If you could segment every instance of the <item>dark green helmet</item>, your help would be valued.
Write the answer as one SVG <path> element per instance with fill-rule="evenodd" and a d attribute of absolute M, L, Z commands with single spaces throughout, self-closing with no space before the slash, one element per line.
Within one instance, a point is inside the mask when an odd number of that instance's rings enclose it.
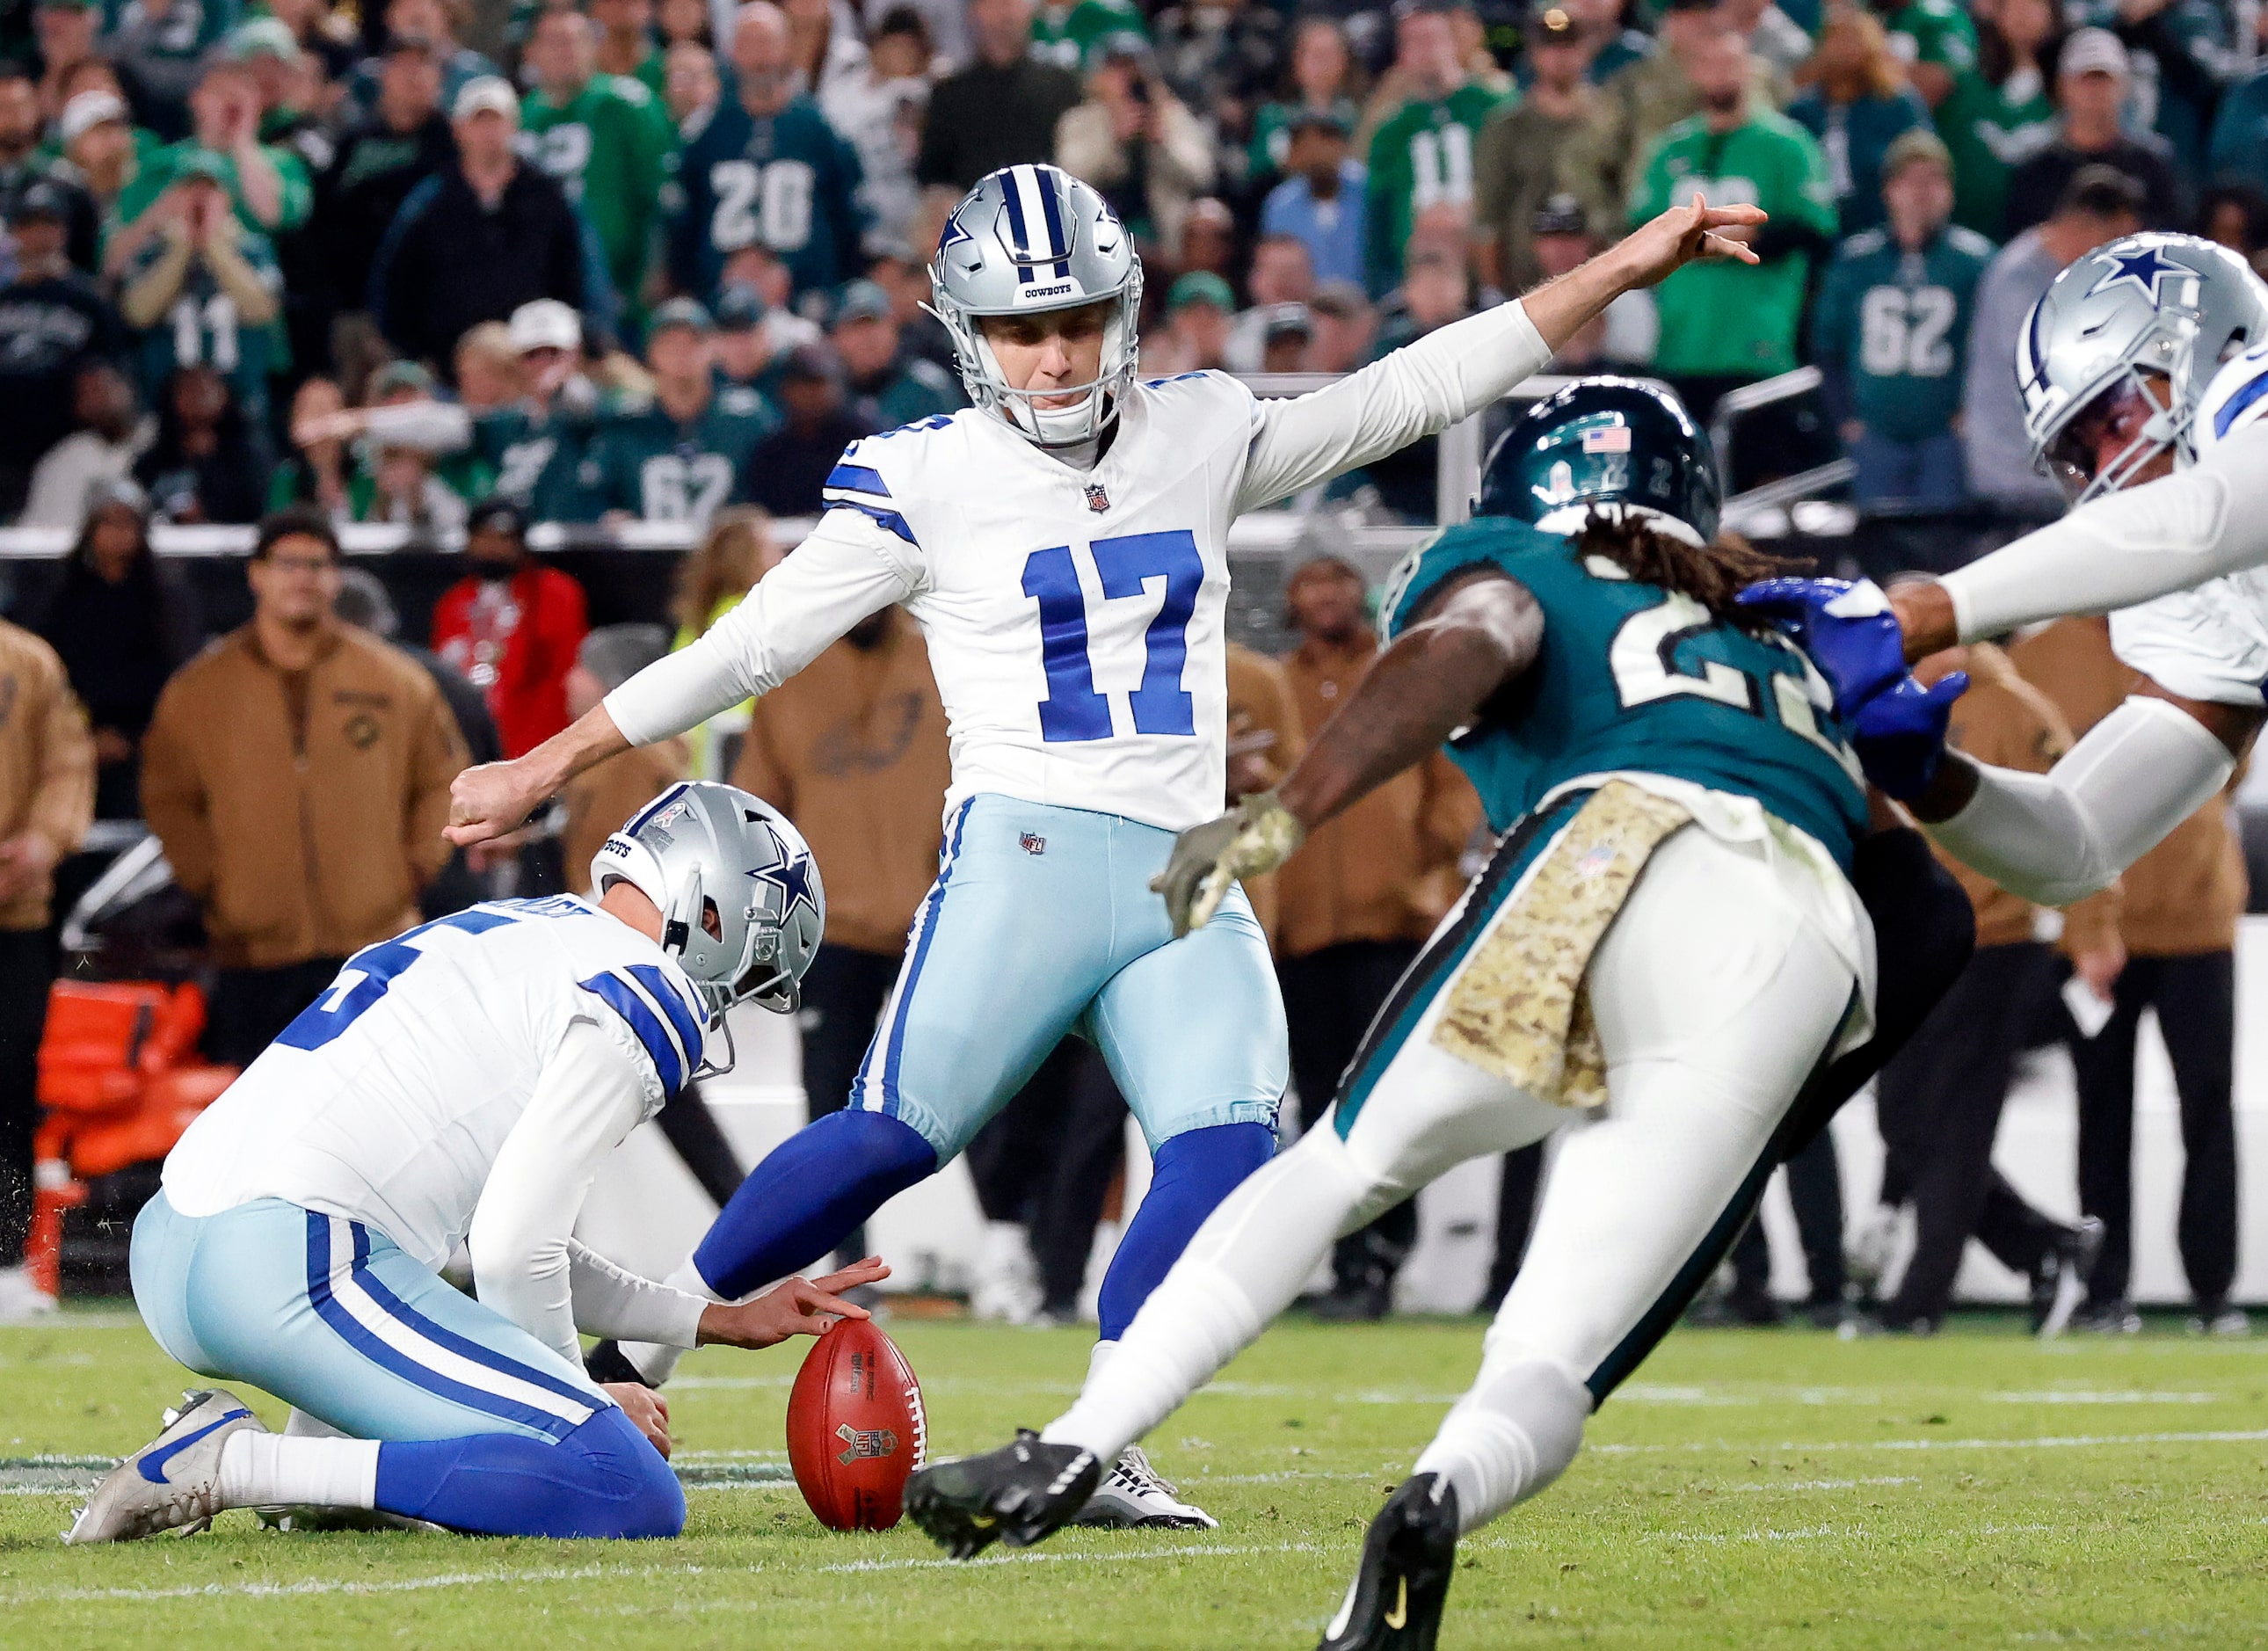
<path fill-rule="evenodd" d="M 1710 444 L 1675 395 L 1660 387 L 1625 377 L 1583 378 L 1535 403 L 1500 438 L 1484 464 L 1476 515 L 1509 517 L 1561 532 L 1575 532 L 1593 505 L 1638 506 L 1684 523 L 1705 543 L 1715 536 L 1719 517 L 1719 487 Z"/>

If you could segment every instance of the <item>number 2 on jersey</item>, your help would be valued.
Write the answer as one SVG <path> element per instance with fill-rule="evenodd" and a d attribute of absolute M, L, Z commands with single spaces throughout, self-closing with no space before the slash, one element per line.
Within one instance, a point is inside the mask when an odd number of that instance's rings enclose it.
<path fill-rule="evenodd" d="M 1129 696 L 1135 732 L 1156 735 L 1194 735 L 1194 697 L 1180 685 L 1187 657 L 1187 632 L 1205 571 L 1192 532 L 1177 530 L 1094 540 L 1090 546 L 1106 601 L 1142 595 L 1150 579 L 1165 578 L 1165 597 L 1146 630 L 1146 661 L 1141 685 Z M 1038 706 L 1043 740 L 1050 743 L 1110 738 L 1113 729 L 1108 697 L 1095 689 L 1089 649 L 1087 609 L 1070 548 L 1059 546 L 1031 553 L 1024 566 L 1021 589 L 1039 604 L 1048 696 Z"/>

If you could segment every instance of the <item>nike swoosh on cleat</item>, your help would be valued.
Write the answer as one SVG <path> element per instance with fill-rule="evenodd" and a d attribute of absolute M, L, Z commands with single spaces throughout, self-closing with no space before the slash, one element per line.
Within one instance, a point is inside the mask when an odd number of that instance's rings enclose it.
<path fill-rule="evenodd" d="M 1383 1615 L 1382 1623 L 1388 1629 L 1398 1631 L 1405 1626 L 1408 1619 L 1407 1581 L 1405 1577 L 1397 1579 L 1397 1597 L 1394 1608 Z"/>
<path fill-rule="evenodd" d="M 249 1416 L 249 1411 L 239 1407 L 230 1411 L 214 1422 L 141 1458 L 136 1464 L 141 1476 L 149 1483 L 159 1485 L 170 1484 L 164 1472 L 165 1465 L 180 1451 L 238 1419 Z"/>

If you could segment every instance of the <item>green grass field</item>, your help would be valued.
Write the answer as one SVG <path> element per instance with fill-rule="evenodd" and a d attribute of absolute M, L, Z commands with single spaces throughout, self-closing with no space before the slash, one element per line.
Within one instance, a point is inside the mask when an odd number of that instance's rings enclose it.
<path fill-rule="evenodd" d="M 1308 1647 L 1336 1603 L 1364 1524 L 1475 1366 L 1482 1326 L 1473 1320 L 1338 1330 L 1292 1323 L 1275 1330 L 1152 1440 L 1158 1464 L 1224 1522 L 1208 1535 L 1064 1534 L 1035 1552 L 948 1566 L 916 1530 L 843 1537 L 820 1529 L 785 1477 L 781 1422 L 794 1356 L 703 1352 L 670 1393 L 692 1516 L 683 1540 L 642 1545 L 264 1533 L 234 1513 L 205 1536 L 79 1551 L 55 1543 L 89 1462 L 139 1446 L 185 1381 L 129 1316 L 111 1311 L 0 1336 L 0 1644 L 43 1647 L 118 1645 L 514 1647 L 536 1645 L 837 1647 Z M 1587 1450 L 1557 1488 L 1465 1544 L 1445 1647 L 1924 1647 L 2030 1643 L 2268 1646 L 2268 1338 L 2206 1342 L 2170 1330 L 2117 1342 L 2077 1338 L 2045 1347 L 1981 1323 L 1926 1342 L 1842 1341 L 1813 1331 L 1678 1332 L 1592 1425 Z M 986 1447 L 1057 1411 L 1086 1365 L 1083 1335 L 902 1321 L 894 1328 L 925 1385 L 936 1449 Z"/>

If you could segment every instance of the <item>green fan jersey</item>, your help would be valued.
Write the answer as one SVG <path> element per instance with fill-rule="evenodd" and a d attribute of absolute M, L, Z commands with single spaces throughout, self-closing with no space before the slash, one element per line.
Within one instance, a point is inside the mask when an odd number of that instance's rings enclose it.
<path fill-rule="evenodd" d="M 1506 97 L 1478 84 L 1468 84 L 1440 100 L 1413 100 L 1402 105 L 1373 134 L 1368 155 L 1366 256 L 1373 296 L 1382 296 L 1401 283 L 1404 247 L 1419 211 L 1443 203 L 1469 207 L 1474 193 L 1473 147 L 1481 128 Z"/>
<path fill-rule="evenodd" d="M 1075 0 L 1074 4 L 1045 4 L 1035 10 L 1032 27 L 1033 55 L 1077 74 L 1083 74 L 1096 44 L 1113 35 L 1127 32 L 1146 39 L 1148 31 L 1140 9 L 1115 0 Z"/>
<path fill-rule="evenodd" d="M 591 224 L 600 242 L 616 291 L 628 302 L 637 302 L 652 251 L 666 160 L 676 136 L 664 107 L 644 85 L 632 77 L 595 75 L 571 101 L 558 105 L 539 89 L 523 98 L 519 148 L 539 168 L 557 181 Z"/>
<path fill-rule="evenodd" d="M 1653 368 L 1668 375 L 1730 375 L 1757 379 L 1793 370 L 1810 257 L 1798 251 L 1753 266 L 1727 258 L 1700 260 L 1674 272 L 1658 288 L 1660 336 Z M 1639 225 L 1700 189 L 1712 204 L 1756 203 L 1775 220 L 1805 222 L 1830 239 L 1838 230 L 1832 186 L 1819 144 L 1800 126 L 1775 112 L 1759 111 L 1731 132 L 1713 133 L 1699 115 L 1677 122 L 1664 134 L 1632 195 L 1630 221 Z"/>
<path fill-rule="evenodd" d="M 493 492 L 518 505 L 534 520 L 575 523 L 594 521 L 601 510 L 596 500 L 597 471 L 590 450 L 597 422 L 592 416 L 562 410 L 537 413 L 516 405 L 478 414 L 474 418 L 474 452 L 493 475 Z"/>
<path fill-rule="evenodd" d="M 1995 249 L 1984 238 L 1958 225 L 1949 225 L 1926 248 L 1908 253 L 1878 228 L 1846 240 L 1824 279 L 1813 318 L 1813 355 L 1819 365 L 1848 377 L 1852 413 L 1873 432 L 1908 443 L 1946 433 L 1961 405 L 1974 291 Z"/>
<path fill-rule="evenodd" d="M 717 508 L 744 498 L 743 473 L 749 453 L 780 421 L 770 404 L 753 390 L 732 386 L 717 390 L 701 413 L 681 425 L 655 402 L 604 420 L 592 448 L 600 509 L 629 511 L 648 520 L 706 522 Z"/>
<path fill-rule="evenodd" d="M 306 162 L 290 149 L 262 143 L 261 151 L 276 170 L 280 183 L 280 215 L 276 224 L 263 224 L 251 212 L 239 181 L 234 158 L 221 151 L 207 150 L 192 139 L 143 153 L 139 171 L 121 192 L 113 211 L 112 227 L 131 224 L 175 181 L 177 167 L 190 156 L 214 157 L 236 212 L 247 232 L 285 235 L 306 224 L 313 210 L 313 184 Z"/>
<path fill-rule="evenodd" d="M 256 427 L 268 417 L 268 385 L 270 370 L 280 364 L 280 321 L 245 324 L 235 299 L 224 289 L 202 258 L 192 258 L 177 297 L 153 324 L 136 334 L 137 365 L 144 406 L 162 406 L 161 389 L 167 376 L 178 367 L 209 365 L 227 380 L 240 408 Z M 238 249 L 271 291 L 281 297 L 284 279 L 267 239 L 246 232 L 239 236 Z M 165 254 L 166 243 L 161 237 L 148 243 L 129 264 L 125 282 L 129 285 Z"/>
<path fill-rule="evenodd" d="M 1381 609 L 1381 627 L 1389 639 L 1414 619 L 1445 579 L 1478 565 L 1515 578 L 1540 604 L 1545 626 L 1540 655 L 1505 699 L 1510 702 L 1451 741 L 1447 753 L 1476 785 L 1493 830 L 1505 831 L 1561 785 L 1616 770 L 1653 773 L 1756 800 L 1775 816 L 1810 835 L 1846 868 L 1868 819 L 1864 783 L 1824 677 L 1794 644 L 1773 630 L 1750 631 L 1719 622 L 1691 597 L 1636 581 L 1608 558 L 1580 556 L 1572 542 L 1507 518 L 1483 518 L 1445 531 L 1411 553 L 1391 577 Z"/>
<path fill-rule="evenodd" d="M 1965 9 L 1953 0 L 1911 0 L 1883 20 L 1893 52 L 1905 63 L 1940 65 L 1958 75 L 1976 65 L 1978 44 L 1975 27 Z"/>
<path fill-rule="evenodd" d="M 1962 73 L 1935 114 L 1935 125 L 1954 161 L 1955 220 L 1984 236 L 1998 238 L 2005 233 L 2005 204 L 2008 176 L 2014 167 L 2052 143 L 2058 126 L 2058 114 L 2041 77 L 2033 71 L 2012 76 L 1997 87 L 1978 70 Z"/>

